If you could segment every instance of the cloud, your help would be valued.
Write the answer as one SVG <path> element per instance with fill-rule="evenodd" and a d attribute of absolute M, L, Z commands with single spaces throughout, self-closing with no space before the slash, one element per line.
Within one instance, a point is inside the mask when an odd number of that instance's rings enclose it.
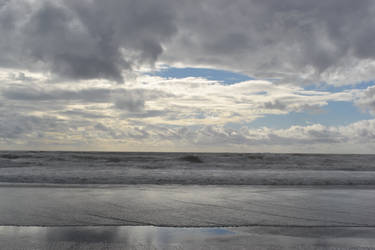
<path fill-rule="evenodd" d="M 83 105 L 93 103 L 101 103 L 108 104 L 113 103 L 113 107 L 123 111 L 136 112 L 140 112 L 144 110 L 146 101 L 154 100 L 165 97 L 171 97 L 172 95 L 159 90 L 136 89 L 114 88 L 112 86 L 102 87 L 87 87 L 71 89 L 53 86 L 48 87 L 41 85 L 34 85 L 30 86 L 26 85 L 19 85 L 13 86 L 12 84 L 7 87 L 3 88 L 0 94 L 9 101 L 15 101 L 27 103 L 32 103 L 38 110 L 38 104 L 49 103 L 59 103 L 68 105 L 69 104 L 74 103 Z M 65 112 L 65 114 L 70 114 L 77 113 L 77 111 L 70 112 Z"/>
<path fill-rule="evenodd" d="M 34 75 L 31 81 L 11 77 L 13 72 L 7 72 L 1 75 L 3 83 L 0 87 L 0 148 L 27 148 L 31 145 L 36 148 L 75 149 L 84 147 L 88 149 L 127 150 L 178 150 L 189 151 L 193 150 L 216 151 L 286 151 L 311 152 L 313 147 L 316 153 L 323 150 L 348 150 L 349 145 L 355 145 L 350 150 L 362 150 L 364 145 L 370 145 L 366 152 L 370 150 L 375 143 L 374 138 L 375 124 L 373 120 L 359 122 L 344 126 L 331 127 L 313 123 L 308 126 L 293 126 L 282 129 L 263 127 L 252 129 L 252 121 L 271 114 L 283 115 L 292 112 L 304 112 L 319 111 L 332 101 L 357 102 L 368 107 L 374 94 L 371 87 L 365 90 L 355 89 L 333 92 L 317 90 L 307 90 L 291 84 L 276 84 L 269 81 L 251 80 L 228 85 L 224 85 L 216 81 L 191 77 L 178 79 L 144 75 L 120 85 L 102 81 L 93 80 L 72 82 L 68 80 L 51 84 L 39 80 Z"/>
<path fill-rule="evenodd" d="M 95 88 L 76 90 L 61 89 L 47 90 L 39 88 L 22 86 L 23 87 L 11 87 L 6 89 L 2 91 L 2 95 L 6 98 L 10 100 L 25 101 L 62 101 L 60 100 L 69 101 L 92 102 L 108 102 L 111 97 L 111 90 L 103 88 Z"/>
<path fill-rule="evenodd" d="M 83 118 L 92 119 L 97 119 L 112 118 L 112 117 L 108 115 L 95 112 L 90 112 L 85 110 L 73 109 L 71 110 L 63 111 L 59 113 L 59 114 L 63 116 L 74 117 L 81 119 Z"/>
<path fill-rule="evenodd" d="M 123 95 L 115 100 L 115 107 L 122 110 L 127 110 L 131 112 L 136 112 L 143 111 L 145 106 L 145 102 L 144 97 L 141 92 L 127 92 Z"/>
<path fill-rule="evenodd" d="M 262 148 L 270 150 L 277 148 L 278 151 L 287 152 L 300 152 L 309 149 L 314 149 L 314 152 L 322 152 L 322 148 L 331 148 L 328 152 L 339 152 L 343 150 L 347 152 L 360 152 L 364 153 L 366 151 L 358 151 L 359 145 L 370 145 L 374 146 L 375 140 L 375 120 L 367 120 L 354 123 L 347 126 L 332 127 L 319 124 L 315 124 L 307 126 L 294 126 L 284 129 L 273 129 L 265 127 L 256 129 L 250 128 L 245 126 L 235 129 L 219 125 L 214 125 L 195 127 L 173 127 L 167 128 L 151 126 L 144 128 L 151 130 L 150 137 L 155 136 L 161 141 L 166 140 L 172 142 L 176 145 L 185 145 L 191 148 L 199 149 L 204 148 L 208 149 L 217 148 L 221 148 L 227 150 L 254 150 Z M 367 149 L 366 152 L 372 152 Z"/>
<path fill-rule="evenodd" d="M 262 79 L 269 78 L 275 78 L 282 82 L 292 82 L 296 84 L 318 84 L 322 82 L 339 85 L 356 83 L 358 77 L 363 80 L 372 78 L 374 70 L 375 47 L 369 41 L 373 40 L 375 23 L 375 5 L 373 1 L 367 0 L 359 2 L 354 2 L 349 0 L 313 1 L 304 1 L 288 0 L 280 2 L 276 0 L 258 1 L 237 0 L 229 4 L 225 1 L 205 0 L 200 2 L 198 8 L 196 3 L 184 6 L 184 11 L 179 13 L 179 31 L 172 43 L 168 45 L 167 53 L 163 54 L 163 58 L 166 62 L 173 63 L 184 57 L 183 63 L 190 65 L 208 65 L 245 72 L 251 76 Z"/>
<path fill-rule="evenodd" d="M 125 1 L 111 0 L 104 3 L 100 1 L 32 1 L 5 1 L 0 7 L 0 31 L 4 38 L 0 42 L 0 52 L 3 56 L 0 60 L 0 66 L 6 67 L 44 69 L 65 78 L 84 79 L 106 78 L 119 82 L 123 81 L 122 70 L 130 70 L 140 64 L 147 63 L 153 64 L 163 50 L 162 45 L 176 30 L 171 9 L 168 2 L 163 0 L 156 2 L 147 0 L 135 1 Z"/>
<path fill-rule="evenodd" d="M 18 72 L 17 74 L 13 73 L 10 73 L 9 76 L 10 80 L 14 81 L 31 82 L 35 80 L 33 77 L 29 76 L 28 76 L 23 72 Z"/>
<path fill-rule="evenodd" d="M 82 79 L 91 79 L 104 78 L 122 83 L 127 72 L 158 63 L 166 63 L 172 65 L 203 65 L 213 68 L 222 68 L 245 73 L 259 79 L 277 79 L 279 83 L 291 83 L 299 85 L 326 82 L 337 85 L 351 84 L 372 79 L 375 71 L 375 47 L 373 46 L 375 21 L 375 3 L 370 0 L 354 1 L 349 0 L 309 1 L 286 0 L 281 2 L 276 0 L 236 0 L 230 4 L 223 0 L 211 0 L 180 2 L 169 0 L 152 1 L 148 0 L 111 0 L 104 2 L 99 0 L 63 1 L 2 0 L 0 7 L 0 30 L 2 37 L 0 44 L 0 66 L 23 69 L 30 69 L 45 73 L 50 72 L 63 78 Z"/>
<path fill-rule="evenodd" d="M 197 78 L 167 79 L 154 76 L 144 76 L 124 85 L 115 85 L 91 82 L 53 84 L 21 82 L 7 84 L 0 88 L 0 95 L 7 103 L 7 107 L 17 107 L 18 111 L 37 112 L 49 111 L 58 113 L 65 116 L 75 116 L 81 111 L 83 116 L 101 116 L 106 115 L 126 120 L 143 120 L 147 118 L 147 122 L 155 124 L 164 124 L 185 126 L 190 125 L 207 125 L 233 123 L 248 123 L 260 117 L 270 114 L 286 114 L 290 112 L 318 112 L 331 101 L 352 101 L 354 93 L 346 91 L 335 93 L 307 90 L 291 85 L 277 85 L 267 81 L 252 80 L 229 85 L 223 85 L 218 82 L 201 78 Z"/>
<path fill-rule="evenodd" d="M 327 144 L 343 143 L 347 141 L 348 139 L 345 134 L 340 133 L 337 129 L 323 126 L 318 124 L 307 126 L 293 126 L 287 129 L 270 129 L 265 127 L 257 129 L 250 129 L 246 127 L 243 127 L 239 129 L 232 129 L 221 126 L 207 126 L 193 132 L 195 140 L 193 140 L 196 145 L 232 145 L 236 146 L 243 145 L 251 146 L 258 145 L 284 145 L 288 146 L 293 145 L 304 145 L 322 143 Z"/>
<path fill-rule="evenodd" d="M 59 125 L 59 120 L 53 117 L 48 117 L 26 116 L 18 114 L 5 114 L 3 113 L 0 117 L 0 138 L 14 144 L 14 139 L 22 139 L 23 142 L 29 137 L 40 137 L 44 133 L 51 131 L 63 131 L 58 129 Z"/>
<path fill-rule="evenodd" d="M 375 115 L 375 87 L 368 87 L 367 89 L 359 93 L 356 100 L 356 104 L 361 108 L 366 111 L 370 112 L 371 114 Z"/>
<path fill-rule="evenodd" d="M 316 124 L 305 126 L 294 126 L 284 129 L 273 129 L 265 127 L 256 129 L 245 126 L 237 128 L 230 128 L 224 125 L 178 126 L 170 126 L 146 124 L 140 122 L 126 123 L 116 120 L 111 122 L 112 118 L 94 117 L 98 122 L 87 121 L 85 116 L 78 116 L 74 119 L 60 119 L 50 116 L 42 116 L 1 113 L 0 118 L 0 146 L 5 144 L 22 146 L 33 145 L 38 148 L 47 145 L 58 148 L 64 145 L 96 148 L 105 145 L 107 149 L 126 148 L 130 150 L 133 147 L 146 149 L 152 147 L 163 147 L 166 151 L 177 147 L 181 150 L 198 150 L 207 149 L 211 150 L 220 149 L 228 151 L 243 151 L 264 149 L 288 152 L 310 150 L 321 152 L 323 147 L 333 152 L 343 152 L 339 150 L 349 152 L 369 152 L 375 145 L 375 120 L 360 121 L 346 126 L 333 127 Z M 367 146 L 367 151 L 362 151 L 363 146 Z"/>

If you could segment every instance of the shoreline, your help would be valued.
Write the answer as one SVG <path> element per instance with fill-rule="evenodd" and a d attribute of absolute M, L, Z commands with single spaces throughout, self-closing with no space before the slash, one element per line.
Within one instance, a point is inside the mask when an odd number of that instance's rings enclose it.
<path fill-rule="evenodd" d="M 0 187 L 21 187 L 54 188 L 107 188 L 109 189 L 114 188 L 139 187 L 202 187 L 229 187 L 227 188 L 236 187 L 243 187 L 264 188 L 287 189 L 299 188 L 306 189 L 322 188 L 323 189 L 375 189 L 375 184 L 345 184 L 327 184 L 323 185 L 319 184 L 315 185 L 303 184 L 298 184 L 294 185 L 288 184 L 283 185 L 279 184 L 216 184 L 204 184 L 174 183 L 170 184 L 166 183 L 157 184 L 153 183 L 147 184 L 140 183 L 128 184 L 113 184 L 109 183 L 105 184 L 89 183 L 90 184 L 84 183 L 80 184 L 74 183 L 37 183 L 29 182 L 31 183 L 19 182 L 0 182 Z"/>

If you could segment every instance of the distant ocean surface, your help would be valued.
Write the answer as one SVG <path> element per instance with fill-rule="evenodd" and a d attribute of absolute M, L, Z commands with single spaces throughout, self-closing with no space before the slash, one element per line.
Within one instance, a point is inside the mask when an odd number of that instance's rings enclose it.
<path fill-rule="evenodd" d="M 139 184 L 149 184 L 160 185 L 164 184 L 199 185 L 375 185 L 375 155 L 344 155 L 322 154 L 273 154 L 269 153 L 245 154 L 219 153 L 120 153 L 98 152 L 45 152 L 23 151 L 0 151 L 0 183 L 69 184 L 122 184 L 126 185 Z"/>

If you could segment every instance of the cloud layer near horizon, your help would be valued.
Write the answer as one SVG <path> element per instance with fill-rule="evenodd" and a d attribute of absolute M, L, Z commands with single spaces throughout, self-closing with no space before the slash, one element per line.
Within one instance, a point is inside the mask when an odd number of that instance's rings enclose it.
<path fill-rule="evenodd" d="M 372 151 L 375 140 L 375 120 L 361 121 L 343 126 L 330 126 L 318 124 L 297 125 L 286 128 L 252 127 L 252 122 L 268 115 L 286 115 L 291 112 L 320 113 L 331 102 L 354 102 L 362 100 L 358 105 L 362 107 L 367 100 L 361 96 L 369 96 L 373 88 L 362 90 L 356 89 L 333 93 L 326 91 L 308 90 L 292 85 L 276 85 L 268 81 L 251 80 L 230 85 L 223 85 L 218 82 L 201 78 L 168 79 L 155 76 L 143 76 L 122 85 L 101 81 L 64 82 L 47 84 L 42 80 L 23 80 L 29 75 L 21 75 L 9 74 L 3 76 L 0 92 L 0 144 L 3 148 L 12 145 L 16 148 L 36 147 L 54 149 L 75 149 L 79 148 L 107 150 L 202 151 L 246 151 L 319 152 L 322 148 L 334 145 L 336 149 L 346 152 L 350 150 Z M 342 145 L 369 145 L 366 150 L 353 146 Z"/>

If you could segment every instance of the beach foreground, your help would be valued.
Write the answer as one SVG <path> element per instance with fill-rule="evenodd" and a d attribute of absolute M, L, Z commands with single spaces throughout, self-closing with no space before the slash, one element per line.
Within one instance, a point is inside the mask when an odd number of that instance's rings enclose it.
<path fill-rule="evenodd" d="M 98 250 L 107 249 L 155 250 L 159 249 L 182 250 L 205 250 L 210 249 L 214 250 L 245 249 L 274 250 L 278 249 L 315 250 L 327 249 L 368 250 L 373 249 L 375 242 L 374 238 L 375 230 L 370 228 L 349 228 L 341 227 L 337 228 L 323 227 L 312 228 L 278 227 L 242 227 L 234 228 L 230 227 L 218 228 L 179 228 L 144 226 L 98 226 L 94 227 L 0 227 L 0 240 L 2 244 L 2 249 L 54 250 L 69 249 L 79 250 L 88 249 Z"/>
<path fill-rule="evenodd" d="M 222 186 L 140 185 L 116 186 L 111 185 L 105 186 L 93 185 L 87 186 L 47 185 L 41 186 L 33 185 L 3 184 L 0 190 L 0 240 L 4 249 L 138 249 L 156 249 L 199 249 L 198 246 L 211 246 L 215 249 L 371 249 L 375 244 L 375 191 L 372 187 L 316 187 Z"/>

